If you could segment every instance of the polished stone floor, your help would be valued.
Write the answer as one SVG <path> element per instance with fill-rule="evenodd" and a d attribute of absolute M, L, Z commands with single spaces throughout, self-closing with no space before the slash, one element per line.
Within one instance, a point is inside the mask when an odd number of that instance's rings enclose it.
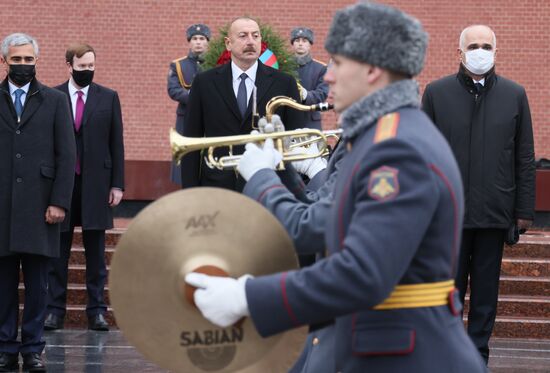
<path fill-rule="evenodd" d="M 46 344 L 45 355 L 49 373 L 120 373 L 133 372 L 137 373 L 166 372 L 147 360 L 129 344 L 118 330 L 107 332 L 95 332 L 84 330 L 64 330 L 45 333 Z M 491 372 L 504 373 L 550 372 L 550 340 L 493 339 L 491 345 L 491 355 L 490 366 Z"/>
<path fill-rule="evenodd" d="M 63 330 L 61 331 L 48 332 L 44 334 L 46 342 L 45 357 L 49 373 L 74 373 L 78 372 L 93 373 L 160 372 L 165 372 L 154 364 L 149 362 L 132 346 L 127 343 L 119 330 L 107 332 L 97 332 L 85 330 Z"/>

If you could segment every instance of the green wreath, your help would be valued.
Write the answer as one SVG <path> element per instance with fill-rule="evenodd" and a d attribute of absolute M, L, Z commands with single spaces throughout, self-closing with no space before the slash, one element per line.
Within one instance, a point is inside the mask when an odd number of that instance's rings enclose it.
<path fill-rule="evenodd" d="M 297 78 L 297 64 L 292 54 L 287 48 L 285 39 L 281 38 L 269 25 L 259 23 L 260 31 L 262 38 L 262 46 L 260 56 L 264 53 L 266 49 L 271 50 L 275 56 L 278 64 L 278 70 Z M 226 50 L 224 38 L 228 35 L 229 24 L 219 29 L 219 36 L 210 40 L 208 50 L 204 57 L 204 63 L 200 66 L 204 71 L 226 63 L 230 62 L 230 52 Z"/>

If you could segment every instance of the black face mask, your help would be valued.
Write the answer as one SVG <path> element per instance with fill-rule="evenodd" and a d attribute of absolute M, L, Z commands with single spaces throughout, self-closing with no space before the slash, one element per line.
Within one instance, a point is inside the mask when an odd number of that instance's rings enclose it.
<path fill-rule="evenodd" d="M 72 76 L 74 81 L 77 85 L 81 87 L 85 87 L 91 84 L 93 79 L 94 74 L 94 70 L 74 70 L 73 68 Z"/>
<path fill-rule="evenodd" d="M 10 64 L 9 67 L 9 71 L 8 75 L 11 81 L 15 84 L 19 86 L 23 86 L 30 82 L 35 76 L 36 72 L 35 65 L 19 64 Z"/>

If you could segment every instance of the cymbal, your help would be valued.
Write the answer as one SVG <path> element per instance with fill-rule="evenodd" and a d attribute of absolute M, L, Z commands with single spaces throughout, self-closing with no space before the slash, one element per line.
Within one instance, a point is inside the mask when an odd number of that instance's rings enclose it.
<path fill-rule="evenodd" d="M 176 372 L 234 372 L 287 371 L 298 355 L 305 340 L 307 331 L 303 328 L 263 339 L 257 332 L 250 318 L 245 318 L 232 327 L 220 328 L 206 320 L 192 303 L 192 292 L 182 279 L 186 274 L 202 267 L 214 275 L 227 275 L 237 278 L 244 274 L 258 276 L 298 268 L 292 242 L 282 225 L 260 204 L 238 193 L 218 188 L 201 187 L 183 190 L 166 195 L 148 206 L 134 218 L 117 246 L 112 260 L 109 280 L 110 298 L 117 324 L 125 336 L 143 355 L 163 368 Z"/>

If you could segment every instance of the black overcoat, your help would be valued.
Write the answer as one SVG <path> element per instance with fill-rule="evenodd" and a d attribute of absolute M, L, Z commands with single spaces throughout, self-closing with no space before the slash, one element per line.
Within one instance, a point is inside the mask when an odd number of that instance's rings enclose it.
<path fill-rule="evenodd" d="M 232 84 L 232 76 L 231 63 L 197 74 L 194 79 L 185 118 L 184 136 L 191 137 L 201 137 L 226 136 L 248 134 L 252 131 L 252 106 L 251 101 L 243 118 L 240 114 Z M 194 152 L 182 157 L 182 187 L 207 186 L 215 186 L 240 191 L 244 185 L 243 179 L 233 170 L 224 170 L 210 169 L 202 161 L 202 166 L 199 152 Z M 280 95 L 290 97 L 299 102 L 299 94 L 296 80 L 291 76 L 264 65 L 259 60 L 255 84 L 257 88 L 257 109 L 260 116 L 264 116 L 267 102 L 272 98 Z M 306 119 L 305 113 L 284 106 L 277 111 L 281 118 L 287 130 L 302 128 Z M 227 148 L 222 148 L 217 150 L 215 154 L 219 156 L 227 153 Z M 234 154 L 242 154 L 242 150 L 234 147 Z"/>
<path fill-rule="evenodd" d="M 85 230 L 105 230 L 113 227 L 113 220 L 112 209 L 109 205 L 109 193 L 112 186 L 124 190 L 124 157 L 123 128 L 120 102 L 117 92 L 92 82 L 89 88 L 80 130 L 75 136 L 81 165 L 82 191 L 81 209 L 82 213 L 81 219 L 77 219 Z M 55 88 L 65 93 L 65 100 L 71 105 L 68 88 L 69 81 Z M 68 230 L 70 219 L 65 219 L 61 230 Z"/>
<path fill-rule="evenodd" d="M 26 253 L 55 257 L 59 256 L 59 234 L 60 224 L 46 224 L 45 213 L 49 205 L 61 207 L 67 211 L 70 207 L 73 187 L 75 160 L 76 151 L 69 106 L 63 94 L 56 90 L 43 85 L 35 79 L 31 83 L 26 99 L 20 123 L 18 123 L 8 84 L 7 78 L 0 85 L 0 257 L 18 253 Z"/>
<path fill-rule="evenodd" d="M 525 89 L 518 84 L 497 74 L 493 70 L 486 75 L 484 88 L 478 93 L 472 80 L 461 67 L 459 72 L 428 84 L 423 95 L 423 108 L 448 141 L 457 160 L 464 185 L 465 199 L 464 228 L 507 228 L 517 219 L 534 220 L 535 188 L 535 172 L 533 134 L 530 111 Z"/>

